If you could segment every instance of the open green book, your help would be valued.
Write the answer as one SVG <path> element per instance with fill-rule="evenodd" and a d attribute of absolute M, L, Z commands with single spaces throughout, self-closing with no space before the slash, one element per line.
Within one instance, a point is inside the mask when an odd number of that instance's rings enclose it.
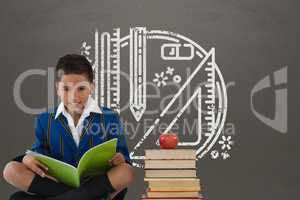
<path fill-rule="evenodd" d="M 100 174 L 107 171 L 110 167 L 108 161 L 116 154 L 117 138 L 110 140 L 96 146 L 90 149 L 83 155 L 78 164 L 77 168 L 69 164 L 53 158 L 29 150 L 25 153 L 35 157 L 40 162 L 48 167 L 48 175 L 55 177 L 59 181 L 67 185 L 74 187 L 80 187 L 80 180 L 85 177 Z"/>

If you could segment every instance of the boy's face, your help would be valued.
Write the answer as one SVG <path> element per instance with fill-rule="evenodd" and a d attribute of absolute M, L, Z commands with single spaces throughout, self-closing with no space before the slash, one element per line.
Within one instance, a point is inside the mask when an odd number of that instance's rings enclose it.
<path fill-rule="evenodd" d="M 82 114 L 84 108 L 86 103 L 94 88 L 94 84 L 93 84 L 89 82 L 87 77 L 83 74 L 64 74 L 59 81 L 56 85 L 57 90 L 57 94 L 70 114 Z"/>

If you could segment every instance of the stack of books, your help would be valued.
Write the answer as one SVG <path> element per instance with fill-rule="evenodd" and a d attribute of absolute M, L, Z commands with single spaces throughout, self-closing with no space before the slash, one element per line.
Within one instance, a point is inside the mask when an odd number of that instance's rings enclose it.
<path fill-rule="evenodd" d="M 157 150 L 145 150 L 145 182 L 148 182 L 148 188 L 145 194 L 142 196 L 143 200 L 151 200 L 149 199 L 162 200 L 170 199 L 179 200 L 203 200 L 201 193 L 200 195 L 201 190 L 200 185 L 200 181 L 197 177 L 196 172 L 196 151 L 188 149 L 161 149 Z"/>

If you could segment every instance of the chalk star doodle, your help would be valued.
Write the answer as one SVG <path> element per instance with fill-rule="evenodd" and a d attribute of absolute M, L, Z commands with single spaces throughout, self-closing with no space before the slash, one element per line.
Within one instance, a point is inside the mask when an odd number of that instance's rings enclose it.
<path fill-rule="evenodd" d="M 166 74 L 173 75 L 174 70 L 175 69 L 171 67 L 167 67 L 167 69 Z"/>

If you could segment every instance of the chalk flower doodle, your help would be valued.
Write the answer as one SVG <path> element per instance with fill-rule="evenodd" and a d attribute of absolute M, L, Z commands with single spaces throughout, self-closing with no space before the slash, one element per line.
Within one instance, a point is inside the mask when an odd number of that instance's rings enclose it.
<path fill-rule="evenodd" d="M 231 157 L 231 155 L 226 151 L 224 152 L 222 152 L 221 155 L 223 160 L 225 160 Z"/>
<path fill-rule="evenodd" d="M 163 72 L 159 73 L 161 74 L 155 73 L 155 79 L 154 77 L 153 82 L 157 84 L 158 87 L 165 86 L 166 84 L 167 79 L 168 81 L 168 77 L 164 75 L 166 74 Z"/>
<path fill-rule="evenodd" d="M 218 143 L 222 146 L 221 147 L 222 150 L 226 149 L 230 150 L 232 145 L 235 143 L 231 140 L 231 136 L 225 137 L 227 136 L 222 136 L 222 141 L 221 139 Z"/>
<path fill-rule="evenodd" d="M 90 56 L 90 52 L 91 46 L 86 44 L 88 43 L 84 41 L 82 44 L 81 49 L 80 47 L 81 52 L 80 50 L 81 55 L 83 55 L 90 61 L 88 62 L 92 62 L 92 60 L 88 57 Z"/>

